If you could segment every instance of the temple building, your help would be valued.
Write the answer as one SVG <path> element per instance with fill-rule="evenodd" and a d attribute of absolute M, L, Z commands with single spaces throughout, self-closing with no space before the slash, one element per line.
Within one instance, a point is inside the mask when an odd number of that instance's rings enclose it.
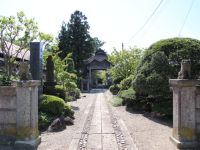
<path fill-rule="evenodd" d="M 108 59 L 107 55 L 105 51 L 101 49 L 97 49 L 94 56 L 91 57 L 86 60 L 84 60 L 85 68 L 84 72 L 85 76 L 84 77 L 81 81 L 81 91 L 88 91 L 93 88 L 96 88 L 98 83 L 97 84 L 97 80 L 94 79 L 94 75 L 95 71 L 104 70 L 108 71 L 107 70 L 110 68 L 111 64 L 107 59 Z"/>

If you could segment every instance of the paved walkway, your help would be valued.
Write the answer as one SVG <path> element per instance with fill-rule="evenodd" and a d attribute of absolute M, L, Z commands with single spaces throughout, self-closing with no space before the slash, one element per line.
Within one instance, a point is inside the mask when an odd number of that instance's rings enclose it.
<path fill-rule="evenodd" d="M 142 114 L 133 113 L 126 111 L 124 106 L 118 107 L 112 107 L 108 101 L 112 99 L 112 95 L 108 91 L 104 90 L 94 90 L 90 93 L 86 93 L 82 94 L 81 98 L 76 101 L 70 102 L 72 107 L 75 111 L 75 122 L 73 126 L 69 126 L 64 130 L 60 132 L 45 132 L 41 134 L 42 139 L 42 143 L 39 145 L 38 150 L 103 150 L 175 150 L 174 145 L 170 142 L 169 138 L 171 135 L 172 130 L 171 127 L 156 121 L 152 120 Z"/>
<path fill-rule="evenodd" d="M 112 110 L 108 107 L 110 107 L 107 103 L 105 95 L 103 90 L 98 90 L 100 91 L 94 91 L 92 92 L 97 92 L 97 97 L 93 101 L 93 103 L 88 106 L 88 109 L 86 109 L 85 114 L 84 125 L 77 130 L 75 134 L 69 147 L 69 150 L 85 149 L 90 150 L 103 150 L 132 149 L 136 149 L 132 142 L 132 140 L 129 134 L 127 129 L 124 125 L 124 124 L 121 126 L 117 119 L 116 119 L 112 113 Z"/>

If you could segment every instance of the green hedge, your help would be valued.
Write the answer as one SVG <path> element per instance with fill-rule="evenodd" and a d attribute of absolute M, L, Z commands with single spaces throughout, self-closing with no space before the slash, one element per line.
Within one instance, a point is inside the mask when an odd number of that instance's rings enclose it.
<path fill-rule="evenodd" d="M 57 96 L 63 99 L 67 98 L 66 97 L 66 92 L 65 88 L 61 85 L 56 85 L 55 88 L 55 96 Z"/>
<path fill-rule="evenodd" d="M 134 76 L 132 75 L 127 78 L 123 79 L 120 83 L 120 90 L 127 90 L 132 86 L 132 82 L 134 78 Z"/>
<path fill-rule="evenodd" d="M 121 106 L 122 106 L 123 99 L 117 96 L 114 96 L 112 99 L 111 103 L 114 107 Z"/>
<path fill-rule="evenodd" d="M 80 90 L 77 88 L 73 88 L 75 89 L 72 89 L 66 93 L 68 94 L 66 95 L 74 97 L 74 99 L 76 99 L 80 98 Z"/>
<path fill-rule="evenodd" d="M 64 108 L 64 115 L 66 116 L 73 117 L 74 113 L 74 112 L 69 104 L 65 103 Z"/>
<path fill-rule="evenodd" d="M 109 89 L 110 91 L 113 95 L 117 95 L 120 89 L 119 85 L 118 84 L 116 85 L 109 86 L 111 87 Z"/>
<path fill-rule="evenodd" d="M 50 95 L 42 95 L 41 100 L 39 107 L 39 110 L 42 112 L 49 113 L 53 115 L 61 115 L 64 109 L 65 101 L 62 99 L 56 96 Z"/>
<path fill-rule="evenodd" d="M 38 123 L 40 131 L 41 130 L 45 130 L 50 124 L 53 120 L 55 118 L 53 116 L 47 113 L 41 112 L 39 112 L 39 116 L 38 119 L 39 123 Z"/>
<path fill-rule="evenodd" d="M 123 104 L 129 104 L 127 105 L 132 104 L 136 101 L 136 97 L 135 92 L 131 87 L 130 89 L 121 91 L 118 93 L 118 96 L 123 99 Z"/>

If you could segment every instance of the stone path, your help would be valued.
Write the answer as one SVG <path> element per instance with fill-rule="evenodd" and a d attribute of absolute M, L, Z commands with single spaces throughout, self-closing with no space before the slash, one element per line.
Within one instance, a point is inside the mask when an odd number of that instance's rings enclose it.
<path fill-rule="evenodd" d="M 80 132 L 80 127 L 76 132 L 69 147 L 69 150 L 76 150 L 78 149 L 83 150 L 87 149 L 88 150 L 117 150 L 117 149 L 121 150 L 136 149 L 131 140 L 131 138 L 129 135 L 128 130 L 124 129 L 124 127 L 121 128 L 120 125 L 114 115 L 113 115 L 109 105 L 106 101 L 106 98 L 103 92 L 105 92 L 103 90 L 99 90 L 97 96 L 97 97 L 89 107 L 88 105 L 87 115 L 84 125 L 81 131 Z M 127 135 L 127 137 L 124 136 Z"/>
<path fill-rule="evenodd" d="M 124 106 L 118 107 L 112 107 L 108 101 L 112 99 L 112 96 L 109 91 L 103 90 L 92 90 L 92 93 L 83 93 L 80 100 L 79 98 L 77 101 L 70 102 L 72 107 L 75 111 L 75 123 L 73 126 L 69 126 L 64 130 L 60 132 L 56 132 L 52 133 L 45 132 L 41 134 L 42 139 L 42 143 L 39 145 L 38 150 L 103 150 L 168 150 L 177 150 L 169 139 L 172 131 L 171 127 L 143 116 L 143 114 L 131 113 L 127 111 Z"/>

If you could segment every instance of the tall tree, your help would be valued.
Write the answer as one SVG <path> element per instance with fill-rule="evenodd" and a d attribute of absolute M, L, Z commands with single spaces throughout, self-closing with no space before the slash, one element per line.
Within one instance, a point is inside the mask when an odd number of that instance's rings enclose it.
<path fill-rule="evenodd" d="M 58 37 L 59 41 L 59 44 L 58 44 L 60 51 L 61 51 L 60 56 L 62 59 L 66 57 L 68 55 L 66 54 L 72 53 L 72 57 L 74 61 L 75 68 L 78 74 L 79 75 L 80 75 L 82 71 L 84 66 L 83 61 L 84 60 L 88 58 L 94 53 L 95 49 L 95 44 L 94 39 L 90 36 L 89 31 L 89 25 L 87 21 L 87 17 L 81 12 L 79 11 L 75 11 L 71 16 L 71 17 L 70 21 L 66 24 L 67 23 L 63 23 L 61 27 L 61 30 Z"/>

